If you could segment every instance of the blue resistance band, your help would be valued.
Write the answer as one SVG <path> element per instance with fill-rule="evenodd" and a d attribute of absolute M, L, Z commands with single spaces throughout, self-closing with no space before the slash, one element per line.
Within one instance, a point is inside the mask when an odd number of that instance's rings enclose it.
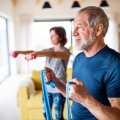
<path fill-rule="evenodd" d="M 46 85 L 45 74 L 45 70 L 41 70 L 41 77 L 42 83 L 42 87 L 44 98 L 44 103 L 45 109 L 47 120 L 52 120 L 52 114 L 50 109 L 50 105 L 48 97 L 48 93 Z M 67 114 L 67 120 L 71 120 L 71 112 L 70 107 L 69 96 L 70 86 L 75 83 L 71 82 L 68 82 L 66 85 L 66 100 Z M 55 83 L 52 81 L 48 82 L 50 83 L 46 83 L 48 84 L 52 87 L 54 88 L 55 87 Z"/>
<path fill-rule="evenodd" d="M 50 105 L 48 97 L 48 93 L 46 85 L 46 82 L 45 77 L 46 79 L 45 74 L 45 70 L 41 70 L 41 75 L 42 85 L 42 89 L 44 97 L 44 104 L 46 116 L 47 120 L 52 120 L 52 115 L 50 107 Z M 54 88 L 55 87 L 55 83 L 52 81 L 48 83 L 50 86 Z"/>
<path fill-rule="evenodd" d="M 70 105 L 69 96 L 70 86 L 75 83 L 71 82 L 68 82 L 66 85 L 66 101 L 67 113 L 67 120 L 71 120 L 71 112 Z"/>
<path fill-rule="evenodd" d="M 49 81 L 51 82 L 45 83 L 51 86 L 53 88 L 55 88 L 55 83 L 53 81 Z"/>

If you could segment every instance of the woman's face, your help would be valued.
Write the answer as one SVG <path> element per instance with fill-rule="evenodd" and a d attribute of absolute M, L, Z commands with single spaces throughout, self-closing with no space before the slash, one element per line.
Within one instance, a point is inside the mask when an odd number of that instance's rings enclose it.
<path fill-rule="evenodd" d="M 59 38 L 58 34 L 55 34 L 57 33 L 53 30 L 51 30 L 50 35 L 51 41 L 53 45 L 56 45 L 60 44 L 60 36 Z"/>

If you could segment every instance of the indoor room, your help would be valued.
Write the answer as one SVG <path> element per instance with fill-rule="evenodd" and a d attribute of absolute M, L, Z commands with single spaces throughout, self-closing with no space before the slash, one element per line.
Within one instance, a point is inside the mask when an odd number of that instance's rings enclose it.
<path fill-rule="evenodd" d="M 76 35 L 74 35 L 75 27 L 75 22 L 78 20 L 73 20 L 76 18 L 78 11 L 88 6 L 94 6 L 103 9 L 108 18 L 109 26 L 107 32 L 105 36 L 103 36 L 104 40 L 104 46 L 100 41 L 102 49 L 106 44 L 110 50 L 113 49 L 117 52 L 113 54 L 118 54 L 120 51 L 120 9 L 119 11 L 120 4 L 120 0 L 0 0 L 0 59 L 0 120 L 44 120 L 43 107 L 45 103 L 43 103 L 43 87 L 42 76 L 41 71 L 44 70 L 47 63 L 47 58 L 52 56 L 51 67 L 56 63 L 57 63 L 56 59 L 60 58 L 63 64 L 65 70 L 65 74 L 64 76 L 67 82 L 71 80 L 77 76 L 77 72 L 72 72 L 79 68 L 74 67 L 76 66 L 78 60 L 74 61 L 76 57 L 79 57 L 79 53 L 82 53 L 82 50 L 77 50 L 75 40 Z M 56 50 L 52 50 L 56 52 L 56 53 L 48 52 L 54 47 L 52 39 L 52 32 L 51 28 L 56 27 L 61 28 L 65 30 L 65 36 L 67 41 L 64 45 L 65 51 L 69 50 L 68 51 L 67 57 L 63 58 L 64 56 L 61 51 L 58 52 L 58 56 Z M 100 73 L 93 74 L 93 77 L 104 79 L 102 78 L 105 77 L 105 74 L 111 74 L 105 70 L 110 68 L 109 64 L 109 68 L 106 69 L 104 65 Z M 110 97 L 110 105 L 114 98 L 120 99 L 119 94 L 114 93 L 109 95 Z M 92 109 L 87 106 L 89 111 L 97 118 L 102 118 L 99 115 L 100 111 L 98 111 L 98 117 L 96 114 L 93 109 Z M 64 119 L 68 120 L 67 113 L 67 108 L 65 103 L 63 110 Z M 53 118 L 57 120 L 56 115 L 56 112 L 53 106 L 51 114 Z M 108 65 L 107 58 L 110 56 L 106 53 L 104 56 L 104 60 Z M 42 50 L 43 54 L 39 55 L 33 52 Z M 33 51 L 25 53 L 25 52 L 19 54 L 14 51 Z M 55 72 L 61 70 L 62 72 L 62 67 L 58 65 Z M 87 53 L 88 49 L 84 47 L 83 50 L 85 50 L 84 54 L 90 57 Z M 119 67 L 119 63 L 114 63 L 117 70 Z M 99 106 L 99 99 L 97 96 L 98 100 L 93 100 Z M 84 66 L 86 66 L 89 71 L 89 64 L 86 63 Z M 88 81 L 85 85 L 89 87 L 90 84 L 93 87 Z M 87 77 L 87 73 L 83 70 L 83 74 Z M 104 63 L 98 63 L 100 68 Z M 120 72 L 114 74 L 116 76 L 120 75 Z M 59 90 L 59 88 L 55 87 L 54 91 Z M 101 24 L 101 29 L 106 25 Z M 110 120 L 119 120 L 116 118 L 118 117 L 114 118 Z M 112 75 L 106 77 L 105 80 L 112 76 Z M 120 119 L 119 115 L 120 111 L 118 109 L 118 116 Z M 115 82 L 116 84 L 120 84 L 120 79 L 119 82 Z M 76 31 L 81 28 L 76 27 Z M 105 83 L 110 84 L 110 80 Z M 96 71 L 100 72 L 99 71 L 96 66 Z M 118 91 L 117 87 L 117 93 L 119 93 L 120 87 Z M 95 65 L 92 65 L 91 69 L 94 71 L 92 67 Z M 82 74 L 80 78 L 84 78 Z M 105 89 L 109 89 L 108 85 Z M 96 81 L 100 84 L 101 81 Z M 91 90 L 88 90 L 92 95 Z M 47 51 L 45 54 L 43 50 Z M 98 97 L 103 98 L 102 95 Z M 96 82 L 96 88 L 98 84 Z M 60 90 L 64 90 L 61 87 Z M 49 117 L 47 120 L 51 120 Z M 115 68 L 111 67 L 112 69 L 116 69 Z M 103 103 L 105 102 L 100 99 Z M 74 117 L 73 115 L 73 120 L 75 120 Z M 111 57 L 112 62 L 113 57 Z M 49 65 L 50 60 L 48 60 Z M 117 116 L 117 111 L 115 115 Z M 111 61 L 111 65 L 113 64 Z M 112 91 L 112 87 L 110 90 Z M 72 105 L 72 101 L 70 104 Z M 109 112 L 105 114 L 109 114 Z M 120 109 L 120 102 L 119 107 Z M 84 14 L 83 17 L 84 20 Z M 118 56 L 119 61 L 120 60 Z M 102 70 L 104 69 L 104 72 Z M 58 119 L 59 120 L 63 119 Z"/>

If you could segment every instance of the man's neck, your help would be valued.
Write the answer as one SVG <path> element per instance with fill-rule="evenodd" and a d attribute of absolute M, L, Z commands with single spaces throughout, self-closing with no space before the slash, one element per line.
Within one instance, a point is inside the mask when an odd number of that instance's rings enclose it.
<path fill-rule="evenodd" d="M 97 53 L 102 49 L 105 47 L 105 43 L 103 42 L 99 43 L 97 43 L 93 45 L 86 50 L 82 51 L 85 53 L 86 57 L 91 57 L 95 55 Z"/>

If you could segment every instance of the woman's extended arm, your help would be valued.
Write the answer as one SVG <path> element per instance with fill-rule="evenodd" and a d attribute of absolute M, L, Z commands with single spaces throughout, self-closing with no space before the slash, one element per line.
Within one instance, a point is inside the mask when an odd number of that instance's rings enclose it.
<path fill-rule="evenodd" d="M 28 53 L 25 57 L 27 61 L 28 59 L 28 61 L 36 58 L 37 57 L 44 57 L 57 58 L 65 59 L 69 58 L 70 53 L 69 50 L 60 51 L 46 50 L 41 50 L 43 51 L 39 51 L 33 52 L 29 54 Z"/>
<path fill-rule="evenodd" d="M 29 54 L 35 51 L 31 50 L 27 50 L 29 51 L 13 51 L 10 53 L 10 57 L 11 56 L 15 58 L 19 55 L 21 55 L 19 54 L 24 55 Z"/>

